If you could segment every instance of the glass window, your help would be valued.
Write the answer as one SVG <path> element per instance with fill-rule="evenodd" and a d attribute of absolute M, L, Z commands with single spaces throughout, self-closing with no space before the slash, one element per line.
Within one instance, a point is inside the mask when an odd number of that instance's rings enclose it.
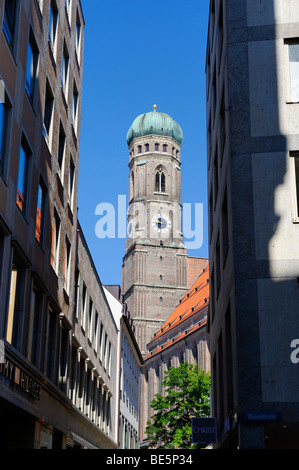
<path fill-rule="evenodd" d="M 56 381 L 56 355 L 57 345 L 58 317 L 56 313 L 49 307 L 48 323 L 47 328 L 47 350 L 46 367 L 46 371 L 47 377 L 55 383 Z"/>
<path fill-rule="evenodd" d="M 39 183 L 38 192 L 37 208 L 36 219 L 36 226 L 35 237 L 38 242 L 42 244 L 43 240 L 44 231 L 45 213 L 45 202 L 46 192 L 45 187 L 42 181 Z"/>
<path fill-rule="evenodd" d="M 18 184 L 17 185 L 17 195 L 16 202 L 21 212 L 25 214 L 27 207 L 28 190 L 29 184 L 28 186 L 29 170 L 29 161 L 30 155 L 23 140 L 21 147 L 19 162 Z"/>
<path fill-rule="evenodd" d="M 70 21 L 71 19 L 71 0 L 65 0 L 65 6 L 68 20 Z"/>
<path fill-rule="evenodd" d="M 165 175 L 162 169 L 160 167 L 156 173 L 155 187 L 155 191 L 160 192 L 165 192 Z"/>
<path fill-rule="evenodd" d="M 5 102 L 0 102 L 0 173 L 4 174 L 5 166 L 5 162 L 7 149 L 6 149 L 8 129 L 9 117 L 9 115 L 11 107 L 4 93 L 4 96 Z"/>
<path fill-rule="evenodd" d="M 44 119 L 44 123 L 43 130 L 44 136 L 49 136 L 51 127 L 53 110 L 54 99 L 49 85 L 47 81 L 45 96 L 45 100 Z"/>
<path fill-rule="evenodd" d="M 6 38 L 11 48 L 13 48 L 14 36 L 15 29 L 16 11 L 16 0 L 5 0 L 4 18 L 3 23 L 3 30 Z"/>
<path fill-rule="evenodd" d="M 1 291 L 2 277 L 2 272 L 3 262 L 4 248 L 5 240 L 5 236 L 0 230 L 0 289 Z"/>
<path fill-rule="evenodd" d="M 28 343 L 28 352 L 27 357 L 34 365 L 39 366 L 40 351 L 41 341 L 42 307 L 42 294 L 34 287 L 32 291 L 31 302 L 30 315 L 29 320 Z"/>
<path fill-rule="evenodd" d="M 68 360 L 69 338 L 69 333 L 67 329 L 65 327 L 61 326 L 60 331 L 60 345 L 59 358 L 60 362 L 59 367 L 59 388 L 64 392 L 66 392 L 67 382 L 68 364 Z"/>
<path fill-rule="evenodd" d="M 74 189 L 75 171 L 75 166 L 72 157 L 70 157 L 69 179 L 69 201 L 70 207 L 73 211 L 74 197 Z"/>
<path fill-rule="evenodd" d="M 292 152 L 291 151 L 290 156 L 294 158 L 294 168 L 295 188 L 295 192 L 294 203 L 295 201 L 294 215 L 297 219 L 299 216 L 299 152 Z"/>
<path fill-rule="evenodd" d="M 43 5 L 43 0 L 37 0 L 38 5 L 41 13 L 42 15 Z"/>
<path fill-rule="evenodd" d="M 299 157 L 298 157 L 296 158 L 295 159 L 295 167 L 296 181 L 296 185 L 297 203 L 297 213 L 299 216 Z"/>
<path fill-rule="evenodd" d="M 98 333 L 98 320 L 99 316 L 97 311 L 95 311 L 94 328 L 94 333 L 93 331 L 94 337 L 94 343 L 95 349 L 97 349 Z"/>
<path fill-rule="evenodd" d="M 289 63 L 290 83 L 290 97 L 292 101 L 299 101 L 299 43 L 295 44 L 289 44 Z"/>
<path fill-rule="evenodd" d="M 28 47 L 27 63 L 26 74 L 26 91 L 32 103 L 33 101 L 37 75 L 38 55 L 38 50 L 31 31 Z"/>
<path fill-rule="evenodd" d="M 65 241 L 64 252 L 64 286 L 67 293 L 69 289 L 70 271 L 70 266 L 71 250 L 71 246 L 69 241 L 66 237 Z"/>
<path fill-rule="evenodd" d="M 62 68 L 61 81 L 61 85 L 65 94 L 67 94 L 68 73 L 69 65 L 69 57 L 67 49 L 65 43 L 64 45 L 62 61 Z"/>
<path fill-rule="evenodd" d="M 107 369 L 109 376 L 111 372 L 111 343 L 109 340 L 108 354 Z"/>
<path fill-rule="evenodd" d="M 78 106 L 79 96 L 76 84 L 74 81 L 73 88 L 73 93 L 72 112 L 72 121 L 75 132 L 76 134 L 77 130 L 77 118 Z"/>
<path fill-rule="evenodd" d="M 59 139 L 58 150 L 58 163 L 61 170 L 63 169 L 64 156 L 65 150 L 65 133 L 63 129 L 62 125 L 60 125 Z"/>
<path fill-rule="evenodd" d="M 58 12 L 56 3 L 53 0 L 50 5 L 49 22 L 49 39 L 50 45 L 52 46 L 52 50 L 55 46 L 57 29 L 58 17 Z"/>
<path fill-rule="evenodd" d="M 56 272 L 58 268 L 59 256 L 59 251 L 60 231 L 60 220 L 56 212 L 55 211 L 54 216 L 52 223 L 52 235 L 51 256 L 51 265 Z"/>
<path fill-rule="evenodd" d="M 11 344 L 15 347 L 20 350 L 21 344 L 22 335 L 23 327 L 24 295 L 25 277 L 25 269 L 22 269 L 17 262 L 14 261 L 13 266 L 11 271 L 10 284 L 10 290 L 8 312 L 6 328 L 6 338 L 7 342 Z"/>
<path fill-rule="evenodd" d="M 13 321 L 15 309 L 16 295 L 16 289 L 18 278 L 18 273 L 17 269 L 13 267 L 12 271 L 11 272 L 10 289 L 9 304 L 8 319 L 7 323 L 6 340 L 10 343 L 12 343 L 13 329 Z"/>
<path fill-rule="evenodd" d="M 77 57 L 80 64 L 80 60 L 81 54 L 80 55 L 81 42 L 81 23 L 78 11 L 77 12 L 76 21 L 76 25 L 75 42 L 75 46 Z"/>

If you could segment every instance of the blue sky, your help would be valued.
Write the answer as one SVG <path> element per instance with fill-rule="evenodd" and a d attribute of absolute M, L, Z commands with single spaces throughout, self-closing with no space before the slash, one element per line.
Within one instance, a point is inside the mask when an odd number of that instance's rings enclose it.
<path fill-rule="evenodd" d="M 83 79 L 78 207 L 79 211 L 79 220 L 100 278 L 104 284 L 121 284 L 122 260 L 125 253 L 125 238 L 110 238 L 100 239 L 96 236 L 95 227 L 99 217 L 95 213 L 97 205 L 104 202 L 113 204 L 117 211 L 118 195 L 128 195 L 128 150 L 126 140 L 127 130 L 138 115 L 152 110 L 153 105 L 157 103 L 157 110 L 168 114 L 180 124 L 184 135 L 181 153 L 182 168 L 182 203 L 202 203 L 204 208 L 203 227 L 203 244 L 200 249 L 187 250 L 190 256 L 208 257 L 207 224 L 206 125 L 205 63 L 209 0 L 82 0 L 85 22 L 85 41 Z"/>

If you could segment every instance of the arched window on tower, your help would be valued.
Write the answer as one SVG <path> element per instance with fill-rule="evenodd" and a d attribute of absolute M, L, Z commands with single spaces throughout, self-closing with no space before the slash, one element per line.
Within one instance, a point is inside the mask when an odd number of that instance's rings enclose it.
<path fill-rule="evenodd" d="M 131 174 L 130 187 L 130 201 L 133 197 L 134 199 L 134 174 L 132 170 Z"/>
<path fill-rule="evenodd" d="M 155 191 L 160 192 L 165 192 L 165 174 L 162 169 L 163 168 L 159 168 L 156 172 L 155 185 Z"/>

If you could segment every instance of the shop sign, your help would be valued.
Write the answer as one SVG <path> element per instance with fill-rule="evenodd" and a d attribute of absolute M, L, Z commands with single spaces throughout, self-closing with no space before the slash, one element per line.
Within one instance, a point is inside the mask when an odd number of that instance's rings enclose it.
<path fill-rule="evenodd" d="M 17 387 L 33 398 L 38 400 L 40 399 L 41 387 L 32 377 L 20 368 L 16 366 L 13 362 L 8 359 L 6 359 L 4 363 L 0 363 L 0 374 L 8 379 L 11 385 L 13 385 Z"/>
<path fill-rule="evenodd" d="M 212 417 L 193 417 L 192 420 L 192 442 L 195 443 L 208 444 L 217 443 L 217 423 L 216 418 Z"/>
<path fill-rule="evenodd" d="M 4 363 L 5 361 L 5 348 L 4 341 L 2 340 L 0 340 L 0 364 Z"/>
<path fill-rule="evenodd" d="M 281 416 L 279 412 L 245 412 L 243 415 L 243 420 L 247 422 L 278 422 L 281 420 Z"/>

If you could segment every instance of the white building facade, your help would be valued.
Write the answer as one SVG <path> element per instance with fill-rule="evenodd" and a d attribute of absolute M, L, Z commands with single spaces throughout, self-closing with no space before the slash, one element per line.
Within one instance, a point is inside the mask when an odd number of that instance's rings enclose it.
<path fill-rule="evenodd" d="M 139 417 L 140 395 L 140 370 L 143 360 L 134 335 L 134 329 L 130 318 L 130 314 L 127 310 L 126 305 L 122 303 L 123 298 L 120 292 L 120 286 L 104 286 L 106 296 L 118 326 L 119 331 L 118 354 L 119 359 L 117 373 L 119 380 L 119 408 L 117 416 L 118 436 L 118 447 L 121 449 L 135 449 L 139 448 Z"/>

